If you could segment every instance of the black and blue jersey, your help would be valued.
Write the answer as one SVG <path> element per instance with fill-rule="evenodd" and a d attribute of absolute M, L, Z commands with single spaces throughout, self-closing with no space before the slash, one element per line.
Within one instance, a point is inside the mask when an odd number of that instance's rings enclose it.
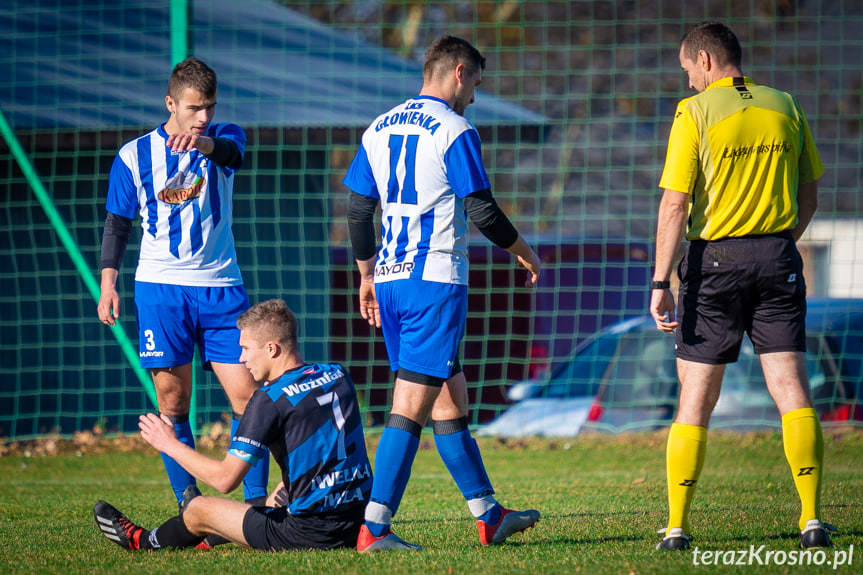
<path fill-rule="evenodd" d="M 354 385 L 346 370 L 338 364 L 313 364 L 289 372 L 255 392 L 249 402 L 228 452 L 254 465 L 269 449 L 281 469 L 289 501 L 288 508 L 291 515 L 340 513 L 365 506 L 372 487 L 372 472 L 365 445 L 361 417 Z"/>

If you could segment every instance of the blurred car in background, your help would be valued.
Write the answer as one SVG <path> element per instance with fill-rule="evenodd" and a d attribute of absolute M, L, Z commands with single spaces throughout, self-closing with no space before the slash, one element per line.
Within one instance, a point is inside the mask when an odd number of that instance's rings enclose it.
<path fill-rule="evenodd" d="M 646 314 L 614 324 L 576 347 L 569 359 L 558 365 L 543 379 L 518 383 L 508 390 L 508 398 L 516 403 L 491 422 L 477 429 L 478 434 L 514 437 L 527 435 L 572 436 L 585 431 L 617 432 L 660 428 L 671 424 L 676 406 L 678 387 L 675 363 L 674 337 L 657 330 L 653 319 Z M 807 308 L 807 368 L 813 400 L 822 421 L 863 421 L 863 299 L 809 298 Z M 726 366 L 721 393 L 710 421 L 710 428 L 754 429 L 781 426 L 781 420 L 765 384 L 758 357 L 754 354 L 751 342 L 745 336 L 738 362 Z"/>
<path fill-rule="evenodd" d="M 460 359 L 467 382 L 471 415 L 475 423 L 487 423 L 512 402 L 506 398 L 506 383 L 527 378 L 536 378 L 549 368 L 548 357 L 566 357 L 573 347 L 599 330 L 645 309 L 648 295 L 644 287 L 651 278 L 652 264 L 647 240 L 628 238 L 563 237 L 554 235 L 525 237 L 535 250 L 544 267 L 538 284 L 529 290 L 523 287 L 526 272 L 515 265 L 512 255 L 482 238 L 468 244 L 470 264 L 469 278 L 468 313 Z M 393 377 L 380 330 L 372 329 L 357 311 L 359 273 L 350 248 L 332 247 L 330 253 L 328 350 L 326 355 L 330 360 L 347 366 L 370 417 L 369 425 L 383 425 L 390 398 Z"/>

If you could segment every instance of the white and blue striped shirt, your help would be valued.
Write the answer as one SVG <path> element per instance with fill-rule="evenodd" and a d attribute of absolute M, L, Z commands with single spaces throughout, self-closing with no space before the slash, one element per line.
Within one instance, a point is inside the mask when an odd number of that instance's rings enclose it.
<path fill-rule="evenodd" d="M 471 123 L 451 109 L 446 102 L 432 97 L 420 96 L 410 99 L 378 117 L 363 134 L 362 143 L 344 180 L 346 186 L 357 193 L 381 200 L 382 243 L 375 266 L 375 282 L 412 278 L 443 283 L 468 285 L 467 220 L 464 198 L 474 192 L 490 188 L 490 182 L 482 163 L 479 135 Z"/>
<path fill-rule="evenodd" d="M 199 151 L 176 153 L 166 146 L 168 135 L 161 126 L 149 133 L 127 143 L 118 152 L 111 170 L 106 210 L 130 220 L 141 214 L 143 231 L 135 281 L 178 285 L 212 287 L 239 285 L 243 283 L 236 256 L 232 231 L 232 200 L 234 175 L 241 165 L 218 166 Z M 242 156 L 245 150 L 246 136 L 242 128 L 232 123 L 210 124 L 205 136 L 229 139 L 237 145 Z"/>

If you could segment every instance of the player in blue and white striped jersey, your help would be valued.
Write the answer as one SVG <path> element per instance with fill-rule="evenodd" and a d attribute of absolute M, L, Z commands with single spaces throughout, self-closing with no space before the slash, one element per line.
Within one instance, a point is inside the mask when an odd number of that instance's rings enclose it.
<path fill-rule="evenodd" d="M 391 367 L 396 374 L 392 408 L 376 454 L 375 479 L 357 550 L 418 549 L 391 532 L 390 525 L 407 483 L 423 426 L 431 415 L 436 447 L 477 520 L 482 545 L 500 543 L 511 535 L 532 526 L 540 516 L 536 510 L 518 512 L 503 508 L 492 496 L 494 492 L 477 447 L 467 428 L 467 388 L 458 355 L 467 315 L 468 254 L 467 249 L 468 216 L 486 237 L 515 255 L 519 264 L 528 270 L 527 287 L 537 283 L 540 261 L 495 202 L 482 161 L 478 132 L 462 115 L 474 98 L 474 90 L 480 83 L 485 60 L 473 46 L 461 39 L 445 35 L 427 49 L 421 93 L 378 117 L 363 134 L 362 143 L 343 182 L 352 190 L 348 210 L 349 231 L 361 275 L 360 312 L 369 323 L 382 328 Z M 380 201 L 382 245 L 376 250 L 373 218 Z"/>
<path fill-rule="evenodd" d="M 165 103 L 170 115 L 166 122 L 150 132 L 125 144 L 116 156 L 110 174 L 105 227 L 102 246 L 102 279 L 98 316 L 103 323 L 113 326 L 120 315 L 120 298 L 115 284 L 131 233 L 132 223 L 140 214 L 142 225 L 141 249 L 135 280 L 135 294 L 141 367 L 151 370 L 160 412 L 172 418 L 181 441 L 194 446 L 189 417 L 194 349 L 197 344 L 205 368 L 214 370 L 233 408 L 232 430 L 236 428 L 249 398 L 258 386 L 239 362 L 240 352 L 236 317 L 250 306 L 237 262 L 231 226 L 234 176 L 242 164 L 246 141 L 245 131 L 233 123 L 213 123 L 218 85 L 214 71 L 194 57 L 177 64 L 170 77 Z M 268 457 L 247 476 L 244 489 L 247 500 L 256 501 L 267 496 Z M 167 456 L 162 457 L 178 503 L 186 487 L 195 479 Z"/>

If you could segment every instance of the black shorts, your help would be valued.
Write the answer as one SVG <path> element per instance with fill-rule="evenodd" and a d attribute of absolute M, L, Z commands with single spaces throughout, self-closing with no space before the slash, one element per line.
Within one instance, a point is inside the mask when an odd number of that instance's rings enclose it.
<path fill-rule="evenodd" d="M 805 352 L 806 289 L 802 271 L 802 261 L 790 232 L 777 234 L 691 242 L 678 268 L 680 287 L 678 302 L 678 320 L 680 324 L 676 334 L 677 358 L 707 364 L 725 364 L 737 361 L 744 332 L 748 334 L 756 354 L 789 351 Z"/>
<path fill-rule="evenodd" d="M 245 514 L 243 524 L 243 533 L 246 540 L 252 548 L 269 551 L 320 549 L 331 549 L 356 546 L 359 531 L 364 521 L 364 506 L 357 506 L 345 513 L 325 515 L 304 515 L 294 516 L 288 513 L 287 507 L 270 508 L 266 507 L 253 507 Z"/>

